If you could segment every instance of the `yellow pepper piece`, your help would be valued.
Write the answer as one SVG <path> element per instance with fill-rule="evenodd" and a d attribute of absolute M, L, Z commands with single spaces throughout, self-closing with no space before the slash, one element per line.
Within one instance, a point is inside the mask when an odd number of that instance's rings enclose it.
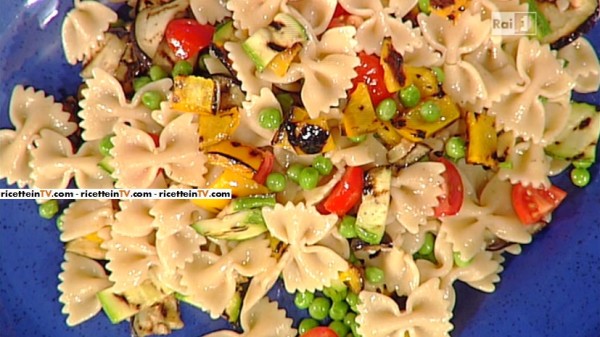
<path fill-rule="evenodd" d="M 359 269 L 355 265 L 350 265 L 348 269 L 339 273 L 339 278 L 342 282 L 346 283 L 349 288 L 353 293 L 358 294 L 363 288 L 363 277 Z"/>
<path fill-rule="evenodd" d="M 295 43 L 292 47 L 288 48 L 283 51 L 278 53 L 272 61 L 268 64 L 267 68 L 272 70 L 277 76 L 282 77 L 286 74 L 291 64 L 296 57 L 302 49 L 302 43 Z"/>
<path fill-rule="evenodd" d="M 425 67 L 417 67 L 405 66 L 404 70 L 407 80 L 406 85 L 414 84 L 418 88 L 422 98 L 430 97 L 438 94 L 440 90 L 439 89 L 437 77 L 434 72 L 430 69 Z"/>
<path fill-rule="evenodd" d="M 200 148 L 203 149 L 216 144 L 224 140 L 228 139 L 238 126 L 240 121 L 239 111 L 237 107 L 235 107 L 228 110 L 219 112 L 217 115 L 207 114 L 199 114 L 199 122 L 198 126 L 200 139 Z"/>
<path fill-rule="evenodd" d="M 497 149 L 498 141 L 495 125 L 495 117 L 484 114 L 469 112 L 466 119 L 467 123 L 467 130 L 469 143 L 467 151 L 467 163 L 480 164 L 492 168 L 496 166 L 496 161 L 494 157 Z"/>
<path fill-rule="evenodd" d="M 171 105 L 174 110 L 185 112 L 211 114 L 213 113 L 213 104 L 215 97 L 215 83 L 213 80 L 196 76 L 177 76 L 174 80 L 174 88 L 171 100 Z"/>
<path fill-rule="evenodd" d="M 400 135 L 414 142 L 418 142 L 433 135 L 436 132 L 442 129 L 460 117 L 460 111 L 458 107 L 447 95 L 442 98 L 432 98 L 428 100 L 438 105 L 441 112 L 441 117 L 436 122 L 426 122 L 421 116 L 420 109 L 424 102 L 409 111 L 398 120 L 394 120 L 394 125 L 403 124 L 398 130 Z"/>
<path fill-rule="evenodd" d="M 224 172 L 207 188 L 216 189 L 231 189 L 233 198 L 261 194 L 265 194 L 269 193 L 268 188 L 258 183 L 252 179 L 244 176 L 233 170 L 225 169 Z M 221 199 L 195 199 L 191 200 L 194 204 L 211 212 L 217 213 L 228 205 L 231 200 Z"/>
<path fill-rule="evenodd" d="M 370 98 L 367 86 L 363 83 L 359 83 L 355 91 L 351 95 L 348 103 L 344 109 L 342 121 L 346 135 L 349 137 L 354 137 L 369 133 L 375 132 L 379 127 L 380 125 Z"/>
<path fill-rule="evenodd" d="M 403 60 L 402 55 L 395 51 L 390 38 L 385 38 L 382 44 L 380 63 L 384 71 L 384 82 L 388 92 L 393 93 L 398 91 L 406 85 L 406 77 L 403 70 Z"/>
<path fill-rule="evenodd" d="M 99 243 L 103 243 L 104 241 L 103 239 L 98 236 L 97 232 L 95 232 L 90 234 L 89 234 L 84 237 L 85 240 L 92 242 Z"/>
<path fill-rule="evenodd" d="M 253 147 L 241 144 L 241 143 L 226 140 L 207 148 L 206 151 L 208 157 L 208 161 L 210 164 L 220 166 L 231 169 L 251 179 L 262 164 L 263 158 L 262 152 Z"/>
<path fill-rule="evenodd" d="M 392 125 L 389 121 L 384 121 L 386 122 L 381 121 L 381 126 L 377 129 L 376 133 L 387 147 L 390 148 L 400 143 L 403 138 L 400 134 Z"/>

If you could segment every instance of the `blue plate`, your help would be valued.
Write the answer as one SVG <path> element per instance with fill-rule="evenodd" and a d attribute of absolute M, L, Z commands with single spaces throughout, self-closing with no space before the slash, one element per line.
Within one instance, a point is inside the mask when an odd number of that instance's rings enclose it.
<path fill-rule="evenodd" d="M 600 204 L 599 165 L 592 168 L 592 183 L 585 189 L 574 188 L 564 176 L 555 182 L 569 192 L 567 200 L 555 213 L 555 220 L 548 229 L 536 237 L 534 243 L 525 247 L 522 255 L 508 261 L 496 292 L 490 295 L 477 292 L 459 283 L 458 301 L 453 322 L 455 326 L 453 337 L 497 336 L 502 337 L 597 336 L 600 329 L 600 240 L 600 214 L 597 208 Z M 36 205 L 31 201 L 0 201 L 0 337 L 36 336 L 41 337 L 126 337 L 130 334 L 128 324 L 111 325 L 103 314 L 74 328 L 67 328 L 58 299 L 57 280 L 63 255 L 63 248 L 54 222 L 39 218 Z M 0 25 L 3 31 L 0 38 L 0 128 L 11 127 L 7 115 L 10 93 L 16 84 L 31 85 L 61 99 L 75 92 L 80 82 L 75 70 L 64 61 L 60 40 L 61 19 L 73 2 L 54 0 L 3 0 L 0 15 Z M 181 309 L 186 328 L 171 335 L 175 337 L 196 337 L 228 326 L 224 321 L 212 321 L 199 311 L 184 305 Z M 288 315 L 295 317 L 306 316 L 296 308 L 278 285 L 269 294 L 289 309 Z M 588 35 L 596 49 L 600 51 L 600 24 Z M 576 98 L 600 105 L 600 93 Z M 2 180 L 0 189 L 7 185 Z"/>

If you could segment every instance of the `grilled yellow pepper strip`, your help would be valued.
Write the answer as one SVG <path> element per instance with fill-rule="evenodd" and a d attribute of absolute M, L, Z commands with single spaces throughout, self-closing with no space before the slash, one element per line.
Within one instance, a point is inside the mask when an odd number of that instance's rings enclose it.
<path fill-rule="evenodd" d="M 441 116 L 437 121 L 433 122 L 425 121 L 421 115 L 420 110 L 424 103 L 423 102 L 397 119 L 393 121 L 393 124 L 399 127 L 398 131 L 400 135 L 415 143 L 429 137 L 438 131 L 442 129 L 460 117 L 460 111 L 458 107 L 447 95 L 442 98 L 431 98 L 427 100 L 439 105 Z"/>
<path fill-rule="evenodd" d="M 384 81 L 387 91 L 391 93 L 397 92 L 404 87 L 407 83 L 403 68 L 403 60 L 402 55 L 395 51 L 390 38 L 385 38 L 382 44 L 380 63 L 384 71 Z"/>
<path fill-rule="evenodd" d="M 225 169 L 223 172 L 208 188 L 215 189 L 231 189 L 233 197 L 242 197 L 252 195 L 269 193 L 268 188 L 258 183 L 252 179 L 244 176 L 233 170 Z M 214 213 L 218 212 L 227 206 L 231 200 L 221 199 L 195 199 L 191 201 L 198 206 Z"/>
<path fill-rule="evenodd" d="M 227 140 L 226 140 L 207 148 L 206 152 L 209 164 L 224 167 L 230 169 L 243 175 L 248 178 L 252 178 L 259 168 L 263 160 L 262 153 L 256 148 Z"/>
<path fill-rule="evenodd" d="M 267 69 L 271 69 L 277 76 L 282 77 L 286 74 L 291 64 L 296 57 L 302 49 L 302 43 L 295 43 L 292 47 L 288 48 L 283 51 L 278 53 L 272 61 L 268 64 Z"/>
<path fill-rule="evenodd" d="M 496 161 L 494 157 L 497 149 L 498 140 L 495 125 L 495 117 L 483 114 L 469 112 L 466 119 L 469 144 L 467 152 L 467 162 L 473 164 L 480 164 L 492 168 L 496 166 Z"/>
<path fill-rule="evenodd" d="M 355 91 L 351 95 L 347 105 L 344 109 L 342 121 L 346 135 L 349 137 L 356 137 L 365 134 L 375 132 L 380 127 L 379 120 L 376 115 L 373 105 L 370 98 L 367 86 L 363 83 L 359 83 Z"/>
<path fill-rule="evenodd" d="M 211 114 L 213 113 L 213 107 L 216 94 L 216 86 L 214 80 L 196 76 L 176 76 L 174 80 L 174 88 L 171 100 L 171 105 L 174 110 L 185 112 Z"/>
<path fill-rule="evenodd" d="M 224 140 L 228 139 L 238 126 L 240 121 L 239 111 L 237 107 L 234 107 L 229 110 L 221 111 L 215 115 L 209 114 L 201 114 L 199 117 L 199 124 L 200 148 L 203 149 L 216 144 Z"/>
<path fill-rule="evenodd" d="M 422 98 L 427 98 L 438 94 L 440 90 L 438 85 L 438 81 L 437 77 L 434 72 L 430 69 L 425 67 L 419 67 L 405 66 L 404 70 L 407 80 L 407 85 L 414 84 L 418 88 Z"/>

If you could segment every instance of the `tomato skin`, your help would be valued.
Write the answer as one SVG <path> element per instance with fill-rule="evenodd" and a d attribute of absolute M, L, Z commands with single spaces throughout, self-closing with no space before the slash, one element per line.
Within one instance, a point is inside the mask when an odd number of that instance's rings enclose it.
<path fill-rule="evenodd" d="M 514 184 L 512 190 L 512 202 L 513 208 L 522 223 L 526 225 L 534 224 L 542 220 L 547 215 L 559 206 L 561 202 L 565 199 L 567 192 L 553 185 L 548 189 L 540 188 L 535 188 L 531 186 L 524 186 L 520 184 Z"/>
<path fill-rule="evenodd" d="M 316 327 L 304 333 L 301 337 L 338 337 L 336 333 L 331 329 L 327 327 Z"/>
<path fill-rule="evenodd" d="M 328 214 L 333 213 L 339 216 L 343 216 L 359 202 L 362 196 L 362 192 L 364 187 L 364 170 L 359 167 L 348 167 L 340 181 L 335 186 L 329 195 L 321 204 L 317 206 L 317 210 L 323 214 Z"/>
<path fill-rule="evenodd" d="M 196 56 L 198 52 L 209 45 L 212 41 L 213 35 L 215 31 L 215 27 L 208 25 L 203 25 L 192 19 L 175 19 L 170 21 L 165 30 L 165 36 L 167 43 L 176 56 L 182 59 L 187 59 Z"/>
<path fill-rule="evenodd" d="M 460 210 L 462 206 L 464 197 L 463 190 L 463 185 L 461 177 L 457 169 L 453 163 L 446 158 L 441 157 L 437 160 L 445 165 L 445 170 L 442 174 L 444 181 L 443 189 L 445 195 L 438 197 L 439 204 L 434 210 L 434 215 L 437 217 L 449 216 L 457 214 Z"/>
<path fill-rule="evenodd" d="M 365 83 L 369 89 L 370 97 L 374 107 L 375 107 L 383 100 L 392 96 L 392 94 L 387 91 L 384 80 L 384 71 L 382 65 L 381 67 L 379 56 L 367 54 L 361 51 L 358 55 L 360 59 L 360 65 L 354 70 L 357 72 L 357 76 L 352 80 L 353 86 L 351 93 L 355 90 L 359 83 Z"/>
<path fill-rule="evenodd" d="M 265 184 L 267 177 L 272 171 L 275 159 L 273 153 L 269 151 L 263 151 L 263 161 L 260 166 L 258 170 L 253 177 L 253 179 L 260 184 Z"/>

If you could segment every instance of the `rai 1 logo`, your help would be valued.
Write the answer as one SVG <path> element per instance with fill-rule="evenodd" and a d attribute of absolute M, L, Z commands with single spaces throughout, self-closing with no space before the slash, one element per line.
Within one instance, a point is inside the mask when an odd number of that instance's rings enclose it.
<path fill-rule="evenodd" d="M 537 13 L 523 12 L 492 12 L 492 35 L 496 36 L 519 35 L 523 36 L 528 35 L 536 35 L 537 26 L 535 25 L 535 21 Z"/>

